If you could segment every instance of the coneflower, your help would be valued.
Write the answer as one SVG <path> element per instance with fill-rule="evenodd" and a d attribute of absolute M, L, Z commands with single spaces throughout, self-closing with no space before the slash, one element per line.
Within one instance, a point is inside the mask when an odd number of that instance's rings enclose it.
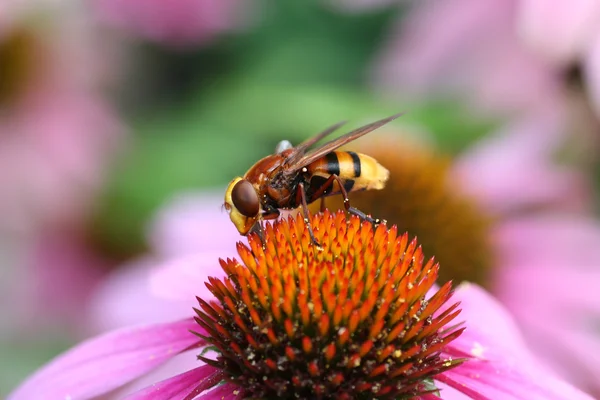
<path fill-rule="evenodd" d="M 200 299 L 195 318 L 171 323 L 121 330 L 85 342 L 59 357 L 29 379 L 11 395 L 12 399 L 46 398 L 85 399 L 107 393 L 144 374 L 180 353 L 195 352 L 199 367 L 185 371 L 131 394 L 132 399 L 438 399 L 446 393 L 461 393 L 473 399 L 498 399 L 498 392 L 511 399 L 591 399 L 548 374 L 522 349 L 513 348 L 520 340 L 496 303 L 475 287 L 463 286 L 453 301 L 451 283 L 435 288 L 439 264 L 425 258 L 416 240 L 382 224 L 375 229 L 371 224 L 343 214 L 326 212 L 314 216 L 310 222 L 322 249 L 312 245 L 305 221 L 299 216 L 266 225 L 264 242 L 254 236 L 248 237 L 248 245 L 238 244 L 239 260 L 220 260 L 225 276 L 219 279 L 209 276 L 207 284 L 215 299 Z M 460 311 L 456 300 L 462 300 L 470 316 L 463 324 L 455 320 Z M 478 326 L 473 307 L 486 307 L 485 327 Z M 498 334 L 503 334 L 503 343 L 492 343 Z"/>

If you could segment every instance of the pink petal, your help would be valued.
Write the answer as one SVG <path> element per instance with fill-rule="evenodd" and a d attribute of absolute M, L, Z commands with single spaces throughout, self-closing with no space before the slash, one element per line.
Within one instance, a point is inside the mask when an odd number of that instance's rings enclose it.
<path fill-rule="evenodd" d="M 562 101 L 562 96 L 558 74 L 546 63 L 538 57 L 525 49 L 516 40 L 510 31 L 494 39 L 487 48 L 471 55 L 471 59 L 462 66 L 462 71 L 456 73 L 456 77 L 451 77 L 456 81 L 454 89 L 459 94 L 469 100 L 469 105 L 475 110 L 480 110 L 495 115 L 509 113 L 520 114 L 546 107 L 547 105 Z"/>
<path fill-rule="evenodd" d="M 553 164 L 552 157 L 559 143 L 563 140 L 562 131 L 563 117 L 560 111 L 553 108 L 542 113 L 533 115 L 511 124 L 495 135 L 487 137 L 474 146 L 457 161 L 453 170 L 453 179 L 462 183 L 466 190 L 486 208 L 494 213 L 505 213 L 531 207 L 557 206 L 573 210 L 586 209 L 589 199 L 589 194 L 583 178 L 573 170 Z"/>
<path fill-rule="evenodd" d="M 43 222 L 50 223 L 79 220 L 89 209 L 90 201 L 103 181 L 106 167 L 122 141 L 121 131 L 106 105 L 89 94 L 73 93 L 63 88 L 54 90 L 61 95 L 38 93 L 12 110 L 9 117 L 0 118 L 0 133 L 9 134 L 0 141 L 0 185 L 5 188 L 0 202 L 1 226 L 13 229 L 28 230 Z"/>
<path fill-rule="evenodd" d="M 454 299 L 461 301 L 462 315 L 468 327 L 461 336 L 452 343 L 450 353 L 455 350 L 457 355 L 462 353 L 470 354 L 474 358 L 460 366 L 444 373 L 439 377 L 440 381 L 460 391 L 470 391 L 484 398 L 499 400 L 516 400 L 520 399 L 537 400 L 548 400 L 557 399 L 572 400 L 581 399 L 591 400 L 591 397 L 557 378 L 529 352 L 514 322 L 509 315 L 497 301 L 484 291 L 475 285 L 468 284 L 459 286 Z"/>
<path fill-rule="evenodd" d="M 517 28 L 524 41 L 537 51 L 563 65 L 574 62 L 576 57 L 580 56 L 600 22 L 600 3 L 596 0 L 559 0 L 555 1 L 541 0 L 520 0 L 517 18 Z"/>
<path fill-rule="evenodd" d="M 130 400 L 137 400 L 150 399 L 157 400 L 180 399 L 186 398 L 195 391 L 198 394 L 205 390 L 209 389 L 217 384 L 222 380 L 222 376 L 217 368 L 207 365 L 193 369 L 160 382 L 154 384 L 127 397 Z"/>
<path fill-rule="evenodd" d="M 232 257 L 236 254 L 224 251 L 219 253 L 198 253 L 174 257 L 168 261 L 155 260 L 148 258 L 140 260 L 115 272 L 112 276 L 105 279 L 95 293 L 91 303 L 90 322 L 94 332 L 103 331 L 133 324 L 165 322 L 190 315 L 192 308 L 197 306 L 196 295 L 207 300 L 212 297 L 205 284 L 209 276 L 222 277 L 224 273 L 219 264 L 219 258 Z M 145 304 L 144 308 L 140 309 L 140 304 Z"/>
<path fill-rule="evenodd" d="M 240 240 L 240 236 L 226 213 L 222 208 L 225 187 L 214 193 L 196 192 L 180 194 L 170 201 L 157 215 L 150 229 L 149 241 L 153 249 L 163 256 L 178 256 L 208 251 L 218 252 L 225 251 L 225 257 L 229 254 L 235 254 L 235 243 Z"/>
<path fill-rule="evenodd" d="M 145 258 L 134 262 L 119 269 L 104 279 L 94 292 L 90 302 L 88 313 L 88 327 L 91 335 L 132 325 L 158 323 L 162 323 L 190 316 L 193 308 L 196 304 L 193 297 L 186 301 L 170 300 L 157 296 L 153 293 L 150 283 L 150 276 L 158 261 L 149 258 Z"/>
<path fill-rule="evenodd" d="M 223 277 L 225 274 L 219 262 L 219 258 L 236 257 L 236 253 L 224 251 L 220 253 L 214 252 L 208 252 L 180 257 L 164 264 L 151 271 L 149 283 L 151 290 L 156 296 L 167 300 L 190 301 L 194 300 L 197 296 L 204 299 L 208 299 L 212 297 L 212 293 L 208 290 L 205 284 L 208 277 Z"/>
<path fill-rule="evenodd" d="M 390 35 L 390 41 L 385 48 L 379 71 L 381 78 L 382 87 L 393 82 L 395 87 L 407 87 L 425 91 L 442 79 L 457 66 L 462 58 L 476 52 L 480 45 L 478 41 L 488 41 L 496 26 L 501 26 L 500 22 L 509 20 L 511 6 L 506 2 L 491 0 L 449 0 L 445 1 L 426 2 L 415 7 L 406 23 L 399 24 L 397 30 Z"/>
<path fill-rule="evenodd" d="M 597 379 L 600 374 L 600 337 L 594 326 L 600 318 L 600 271 L 597 267 L 600 263 L 600 227 L 595 221 L 569 216 L 550 215 L 517 219 L 503 224 L 498 228 L 497 237 L 501 268 L 496 269 L 494 291 L 519 322 L 533 349 L 559 372 L 581 387 L 593 389 L 596 393 L 600 393 L 600 384 Z"/>
<path fill-rule="evenodd" d="M 472 397 L 470 397 L 460 391 L 453 388 L 439 381 L 435 381 L 435 386 L 439 389 L 441 397 L 436 396 L 428 398 L 424 398 L 424 400 L 440 400 L 438 399 L 447 400 L 472 400 Z M 434 395 L 429 395 L 432 396 Z"/>
<path fill-rule="evenodd" d="M 415 3 L 414 12 L 409 14 L 408 22 L 402 21 L 392 34 L 375 66 L 375 81 L 382 90 L 396 96 L 406 96 L 414 100 L 415 96 L 430 96 L 434 93 L 448 95 L 452 98 L 458 95 L 470 101 L 473 108 L 496 113 L 515 112 L 538 108 L 540 104 L 556 101 L 559 86 L 556 74 L 545 61 L 525 49 L 513 32 L 514 2 L 501 0 L 444 0 Z"/>
<path fill-rule="evenodd" d="M 540 359 L 546 363 L 567 380 L 581 389 L 598 396 L 600 392 L 600 385 L 597 378 L 600 374 L 600 341 L 597 333 L 589 325 L 585 327 L 561 326 L 561 316 L 556 316 L 552 323 L 547 323 L 548 319 L 544 320 L 536 318 L 530 321 L 524 320 L 519 320 L 531 349 L 536 352 Z"/>
<path fill-rule="evenodd" d="M 194 45 L 203 44 L 211 40 L 219 33 L 230 30 L 241 24 L 244 19 L 250 15 L 247 2 L 235 0 L 177 0 L 166 3 L 162 0 L 130 0 L 126 1 L 114 0 L 95 0 L 94 4 L 102 19 L 117 26 L 122 27 L 139 36 L 160 42 L 176 45 Z"/>
<path fill-rule="evenodd" d="M 242 399 L 244 395 L 244 391 L 238 387 L 232 384 L 227 384 L 221 385 L 216 388 L 212 391 L 208 393 L 204 394 L 197 398 L 197 400 L 231 400 Z"/>
<path fill-rule="evenodd" d="M 28 275 L 22 285 L 12 285 L 17 287 L 12 302 L 24 307 L 20 312 L 20 316 L 24 324 L 30 327 L 42 324 L 50 326 L 79 326 L 87 313 L 86 309 L 91 295 L 105 274 L 108 263 L 92 251 L 82 242 L 81 233 L 55 227 L 53 229 L 41 232 L 33 239 L 28 250 L 27 259 L 23 264 Z"/>
<path fill-rule="evenodd" d="M 590 270 L 600 265 L 600 225 L 593 219 L 575 215 L 554 213 L 543 215 L 515 218 L 508 220 L 497 226 L 495 233 L 495 243 L 501 256 L 500 261 L 502 265 L 526 265 L 533 267 L 577 268 L 581 271 Z"/>
<path fill-rule="evenodd" d="M 197 348 L 192 348 L 175 356 L 156 368 L 102 397 L 103 400 L 122 399 L 156 383 L 173 377 L 196 368 L 204 364 L 197 359 L 197 355 L 203 351 Z"/>
<path fill-rule="evenodd" d="M 9 396 L 10 399 L 39 399 L 40 397 L 61 399 L 66 398 L 88 398 L 100 395 L 119 387 L 157 367 L 189 347 L 199 344 L 201 340 L 188 330 L 201 331 L 200 327 L 191 318 L 181 321 L 119 330 L 85 341 L 52 361 L 28 379 Z"/>
<path fill-rule="evenodd" d="M 222 208 L 224 188 L 219 195 L 208 193 L 189 193 L 179 194 L 158 213 L 150 229 L 149 238 L 150 245 L 157 254 L 140 259 L 120 268 L 107 278 L 95 292 L 92 301 L 90 320 L 93 332 L 105 331 L 132 324 L 164 322 L 189 315 L 191 308 L 196 306 L 196 295 L 206 299 L 212 296 L 204 284 L 209 276 L 219 277 L 223 275 L 218 259 L 237 256 L 235 243 L 242 239 Z M 149 305 L 141 310 L 139 304 Z"/>

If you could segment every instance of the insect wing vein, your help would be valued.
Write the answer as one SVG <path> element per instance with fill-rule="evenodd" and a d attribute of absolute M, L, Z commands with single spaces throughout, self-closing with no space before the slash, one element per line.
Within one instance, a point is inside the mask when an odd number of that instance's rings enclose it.
<path fill-rule="evenodd" d="M 300 152 L 294 152 L 286 161 L 284 173 L 288 175 L 296 173 L 299 169 L 308 165 L 327 154 L 346 144 L 359 138 L 386 124 L 404 114 L 405 113 L 399 113 L 383 119 L 366 125 L 361 127 L 330 141 L 308 153 L 303 155 L 299 158 Z M 325 132 L 331 133 L 329 129 L 318 136 L 324 137 Z M 310 139 L 303 143 L 311 142 L 311 144 L 317 142 Z M 339 126 L 341 124 L 336 124 L 332 128 Z"/>

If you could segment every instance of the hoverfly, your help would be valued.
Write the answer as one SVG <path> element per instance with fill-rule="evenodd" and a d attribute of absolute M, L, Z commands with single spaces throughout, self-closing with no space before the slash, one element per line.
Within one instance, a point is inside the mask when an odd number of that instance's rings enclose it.
<path fill-rule="evenodd" d="M 237 177 L 230 182 L 226 191 L 224 206 L 241 235 L 246 235 L 251 232 L 257 232 L 262 240 L 262 226 L 259 221 L 279 218 L 281 209 L 296 209 L 301 206 L 305 222 L 309 221 L 308 204 L 321 198 L 321 209 L 324 210 L 324 198 L 331 195 L 342 194 L 346 211 L 375 224 L 381 222 L 350 206 L 348 192 L 383 189 L 390 172 L 370 156 L 347 151 L 336 151 L 336 149 L 388 123 L 402 114 L 397 114 L 361 127 L 330 141 L 311 151 L 307 152 L 309 148 L 339 128 L 344 122 L 333 125 L 324 131 L 294 147 L 287 141 L 280 142 L 276 148 L 276 153 L 263 158 L 256 163 L 241 177 Z M 319 246 L 309 223 L 308 226 L 309 234 L 314 244 Z"/>

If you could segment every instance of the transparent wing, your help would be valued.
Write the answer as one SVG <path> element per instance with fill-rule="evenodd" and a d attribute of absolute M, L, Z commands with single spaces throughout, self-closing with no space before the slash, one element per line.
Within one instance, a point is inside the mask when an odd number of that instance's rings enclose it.
<path fill-rule="evenodd" d="M 332 133 L 340 127 L 346 123 L 346 121 L 342 121 L 328 128 L 322 132 L 312 137 L 301 143 L 293 148 L 295 150 L 287 158 L 284 165 L 292 165 L 299 161 L 305 154 L 306 150 L 313 145 Z"/>
<path fill-rule="evenodd" d="M 290 157 L 286 160 L 284 173 L 292 174 L 338 148 L 367 134 L 404 114 L 405 113 L 399 113 L 361 127 L 328 142 L 306 154 L 304 152 L 307 146 L 302 147 L 302 153 L 293 152 L 294 159 L 290 161 Z M 316 142 L 315 137 L 303 142 L 301 146 L 308 142 L 311 145 Z M 325 132 L 332 133 L 328 130 L 317 136 L 325 137 Z M 328 129 L 336 128 L 342 124 L 338 124 Z"/>

